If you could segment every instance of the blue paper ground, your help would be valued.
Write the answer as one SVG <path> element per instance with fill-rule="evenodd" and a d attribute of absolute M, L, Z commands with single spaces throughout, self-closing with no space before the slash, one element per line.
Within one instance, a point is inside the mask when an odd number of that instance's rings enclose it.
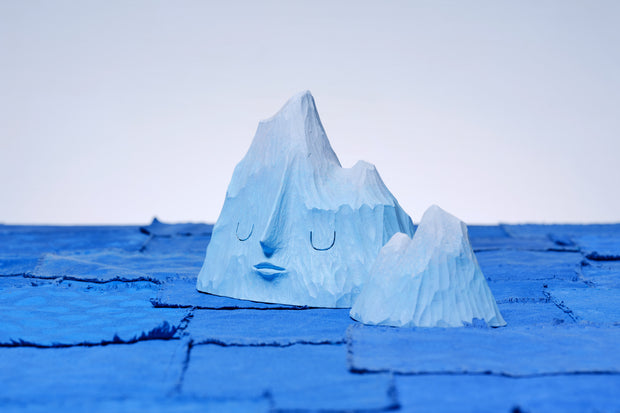
<path fill-rule="evenodd" d="M 195 292 L 195 282 L 213 226 L 202 224 L 169 225 L 156 221 L 144 227 L 88 227 L 0 226 L 0 412 L 132 411 L 279 411 L 302 410 L 353 411 L 616 411 L 620 410 L 620 306 L 620 225 L 511 225 L 470 227 L 469 233 L 479 261 L 508 326 L 493 330 L 478 322 L 463 329 L 405 329 L 363 326 L 350 319 L 347 310 L 316 309 L 242 301 Z"/>

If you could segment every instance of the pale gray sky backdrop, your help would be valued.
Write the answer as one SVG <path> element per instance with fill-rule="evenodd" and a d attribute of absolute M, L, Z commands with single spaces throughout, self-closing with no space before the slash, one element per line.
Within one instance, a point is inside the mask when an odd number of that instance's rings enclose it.
<path fill-rule="evenodd" d="M 351 167 L 359 158 L 374 163 L 389 189 L 417 222 L 428 205 L 435 203 L 469 223 L 526 222 L 620 222 L 620 1 L 416 1 L 400 2 L 328 1 L 238 2 L 174 1 L 0 1 L 0 221 L 7 223 L 146 223 L 155 215 L 167 221 L 216 221 L 234 167 L 248 149 L 259 120 L 272 116 L 291 95 L 306 89 L 312 90 L 327 134 L 344 167 Z"/>

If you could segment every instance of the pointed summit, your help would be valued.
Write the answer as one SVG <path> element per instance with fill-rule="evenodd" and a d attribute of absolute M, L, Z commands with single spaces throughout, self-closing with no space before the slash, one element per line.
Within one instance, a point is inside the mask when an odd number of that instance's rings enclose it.
<path fill-rule="evenodd" d="M 395 234 L 380 252 L 371 272 L 371 278 L 357 299 L 350 313 L 352 318 L 367 324 L 375 324 L 403 327 L 456 327 L 472 322 L 474 318 L 483 319 L 491 326 L 497 327 L 506 325 L 497 307 L 495 300 L 481 271 L 468 238 L 466 224 L 436 206 L 432 206 L 425 213 L 412 240 L 404 234 Z"/>
<path fill-rule="evenodd" d="M 260 122 L 253 142 L 248 152 L 248 157 L 259 155 L 266 149 L 274 149 L 273 153 L 267 150 L 268 156 L 258 158 L 262 161 L 270 161 L 284 154 L 293 154 L 303 156 L 315 162 L 321 163 L 325 162 L 340 166 L 340 163 L 329 142 L 317 111 L 314 99 L 309 90 L 293 96 L 274 116 Z"/>
<path fill-rule="evenodd" d="M 276 176 L 283 176 L 292 163 L 297 164 L 297 168 L 301 168 L 311 172 L 321 170 L 326 173 L 342 166 L 339 161 L 329 142 L 317 111 L 314 99 L 310 91 L 304 91 L 295 95 L 287 101 L 283 107 L 273 116 L 260 122 L 251 145 L 243 159 L 237 166 L 228 190 L 233 195 L 248 183 L 247 178 L 254 175 L 267 168 L 272 168 L 271 175 Z"/>
<path fill-rule="evenodd" d="M 300 92 L 291 97 L 274 116 L 261 121 L 261 123 L 265 123 L 279 117 L 281 118 L 296 119 L 304 119 L 308 116 L 313 116 L 319 118 L 313 96 L 309 90 L 306 91 Z"/>

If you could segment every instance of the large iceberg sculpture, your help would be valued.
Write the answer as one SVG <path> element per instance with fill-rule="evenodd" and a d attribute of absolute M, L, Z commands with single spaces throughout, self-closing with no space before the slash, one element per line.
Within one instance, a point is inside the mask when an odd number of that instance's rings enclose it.
<path fill-rule="evenodd" d="M 366 324 L 405 327 L 458 327 L 477 319 L 484 319 L 488 325 L 495 327 L 506 325 L 477 261 L 469 241 L 466 224 L 434 205 L 425 212 L 412 240 L 407 234 L 396 234 L 382 249 L 371 271 L 371 277 L 356 300 L 350 312 L 351 317 Z"/>
<path fill-rule="evenodd" d="M 260 123 L 248 152 L 235 169 L 197 281 L 198 291 L 254 301 L 320 307 L 350 307 L 369 275 L 369 269 L 383 246 L 397 231 L 413 235 L 414 229 L 412 222 L 386 187 L 373 165 L 361 161 L 349 169 L 342 167 L 328 140 L 318 115 L 312 95 L 307 91 L 292 97 L 275 116 Z"/>

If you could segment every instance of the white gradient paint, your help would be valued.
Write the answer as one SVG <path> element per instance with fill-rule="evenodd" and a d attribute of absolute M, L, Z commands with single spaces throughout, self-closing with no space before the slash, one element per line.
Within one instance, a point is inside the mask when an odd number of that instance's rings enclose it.
<path fill-rule="evenodd" d="M 383 245 L 396 233 L 405 233 L 413 237 L 414 224 L 384 184 L 373 165 L 360 161 L 351 168 L 343 168 L 332 148 L 320 120 L 313 97 L 308 91 L 295 95 L 272 117 L 261 122 L 246 155 L 236 167 L 228 188 L 224 205 L 216 223 L 197 282 L 197 289 L 207 293 L 255 301 L 316 307 L 350 307 L 369 277 L 369 270 Z"/>
<path fill-rule="evenodd" d="M 369 280 L 363 287 L 350 312 L 351 317 L 366 324 L 402 327 L 461 327 L 466 323 L 473 323 L 475 319 L 484 320 L 489 326 L 498 327 L 506 325 L 486 280 L 481 270 L 469 240 L 466 225 L 458 219 L 433 204 L 424 214 L 412 239 L 406 234 L 395 234 L 381 250 L 370 271 Z"/>

